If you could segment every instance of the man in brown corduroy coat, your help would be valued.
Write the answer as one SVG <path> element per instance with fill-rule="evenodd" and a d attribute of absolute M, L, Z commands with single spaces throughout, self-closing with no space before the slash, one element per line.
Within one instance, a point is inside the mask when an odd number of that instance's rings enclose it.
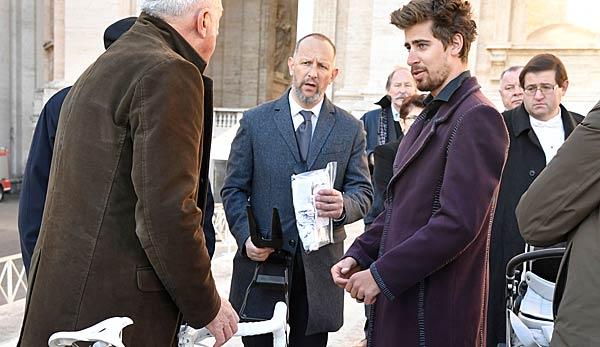
<path fill-rule="evenodd" d="M 221 299 L 215 287 L 202 229 L 202 200 L 207 195 L 205 186 L 212 125 L 212 82 L 202 74 L 214 50 L 222 9 L 221 0 L 165 1 L 145 0 L 142 6 L 143 11 L 134 26 L 85 71 L 68 94 L 61 111 L 41 232 L 33 255 L 26 310 L 19 345 L 26 347 L 45 346 L 51 334 L 57 331 L 80 330 L 112 316 L 129 316 L 134 322 L 133 326 L 125 328 L 123 340 L 126 346 L 174 346 L 182 317 L 194 328 L 205 326 L 217 337 L 217 345 L 224 343 L 237 329 L 237 316 L 226 299 Z"/>

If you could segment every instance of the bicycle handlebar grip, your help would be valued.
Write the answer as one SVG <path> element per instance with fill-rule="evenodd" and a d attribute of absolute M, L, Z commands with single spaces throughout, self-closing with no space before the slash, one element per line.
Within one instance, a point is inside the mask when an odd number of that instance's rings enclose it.
<path fill-rule="evenodd" d="M 235 336 L 252 336 L 273 333 L 274 342 L 273 347 L 285 346 L 285 334 L 287 322 L 287 305 L 283 302 L 277 302 L 275 306 L 273 316 L 270 320 L 259 322 L 253 322 L 239 323 Z M 212 336 L 209 331 L 205 327 L 197 330 L 188 326 L 181 329 L 179 337 L 178 347 L 194 347 L 196 344 L 205 339 Z"/>

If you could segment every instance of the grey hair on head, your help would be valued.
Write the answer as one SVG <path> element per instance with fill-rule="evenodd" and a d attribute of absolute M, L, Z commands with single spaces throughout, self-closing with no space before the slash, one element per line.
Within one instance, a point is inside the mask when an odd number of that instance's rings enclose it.
<path fill-rule="evenodd" d="M 500 78 L 501 80 L 504 76 L 504 75 L 510 72 L 519 71 L 517 70 L 523 69 L 523 66 L 521 66 L 515 65 L 517 66 L 512 66 L 508 68 L 501 73 Z"/>
<path fill-rule="evenodd" d="M 170 17 L 179 17 L 184 15 L 193 8 L 200 5 L 200 8 L 210 7 L 208 8 L 216 7 L 221 8 L 221 0 L 142 0 L 141 6 L 141 10 L 153 16 L 161 18 Z"/>

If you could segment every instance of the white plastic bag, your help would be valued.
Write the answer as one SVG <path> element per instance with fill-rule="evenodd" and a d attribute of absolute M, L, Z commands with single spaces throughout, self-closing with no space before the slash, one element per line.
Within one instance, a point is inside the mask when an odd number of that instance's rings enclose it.
<path fill-rule="evenodd" d="M 309 252 L 318 250 L 322 246 L 329 244 L 333 242 L 333 222 L 331 218 L 321 217 L 317 216 L 317 212 L 315 204 L 316 193 L 322 189 L 332 189 L 336 174 L 337 168 L 337 162 L 331 162 L 323 169 L 315 170 L 291 176 L 291 182 L 297 229 L 305 251 Z"/>

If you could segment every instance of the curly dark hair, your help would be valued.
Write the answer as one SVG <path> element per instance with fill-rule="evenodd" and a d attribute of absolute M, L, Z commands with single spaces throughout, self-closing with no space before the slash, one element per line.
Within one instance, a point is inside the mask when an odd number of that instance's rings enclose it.
<path fill-rule="evenodd" d="M 452 37 L 456 34 L 460 34 L 463 38 L 463 46 L 459 55 L 462 61 L 466 63 L 471 44 L 475 40 L 477 33 L 477 27 L 475 21 L 471 19 L 472 15 L 471 5 L 468 1 L 460 0 L 412 0 L 401 8 L 395 11 L 391 15 L 391 24 L 392 24 L 403 30 L 411 27 L 417 24 L 430 20 L 432 21 L 432 32 L 434 37 L 442 42 L 445 49 L 452 41 Z"/>

